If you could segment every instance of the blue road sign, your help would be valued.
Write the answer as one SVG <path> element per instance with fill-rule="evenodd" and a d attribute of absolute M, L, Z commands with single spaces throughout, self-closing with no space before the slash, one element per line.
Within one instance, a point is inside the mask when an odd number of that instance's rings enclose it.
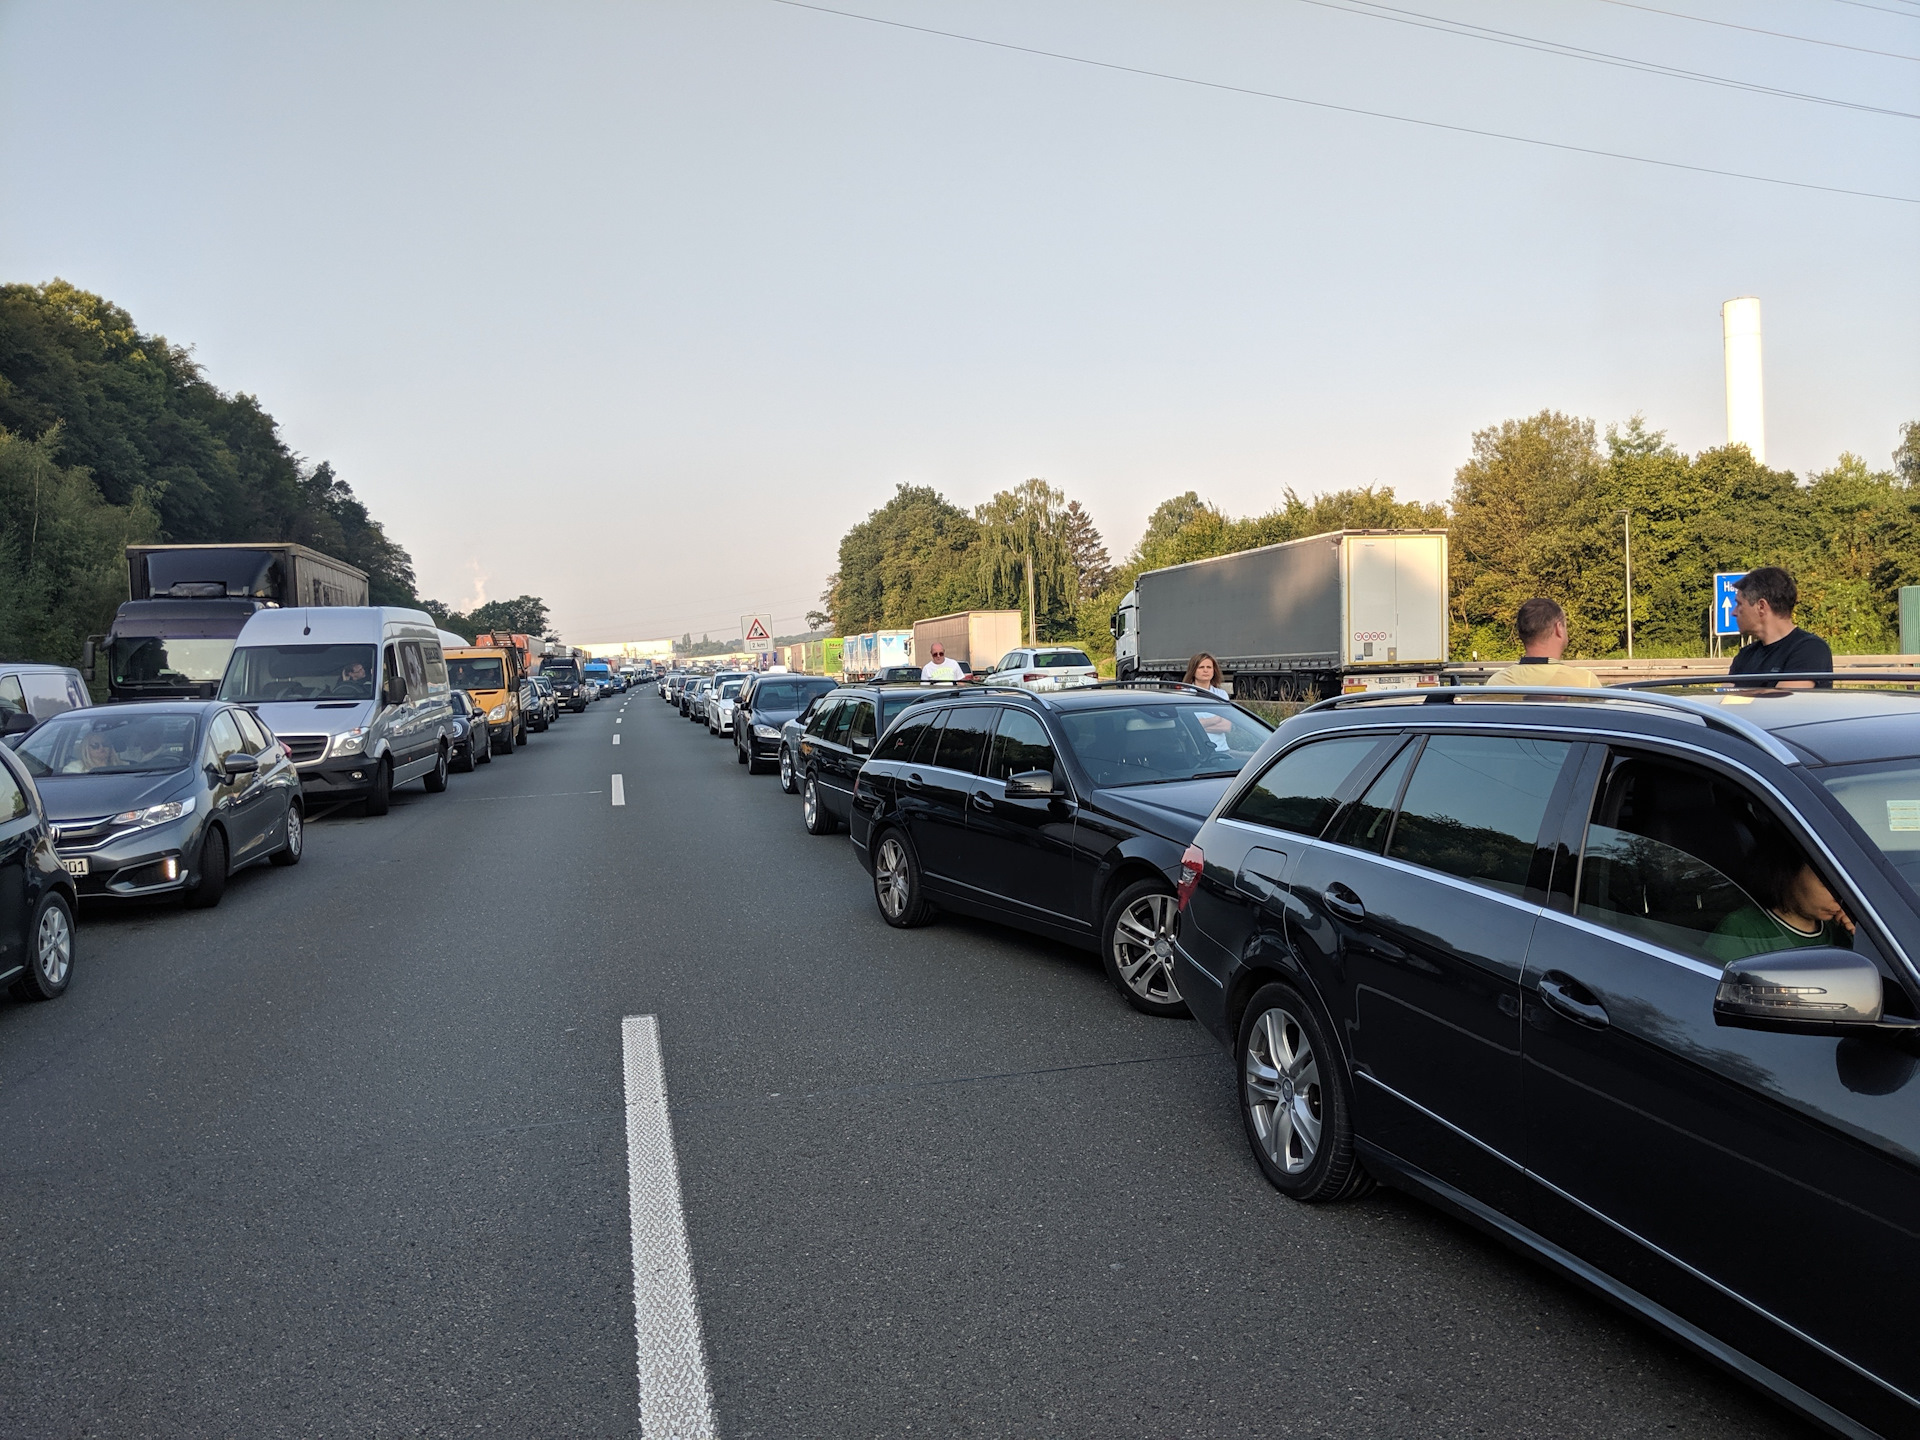
<path fill-rule="evenodd" d="M 1716 636 L 1727 637 L 1739 634 L 1738 626 L 1733 614 L 1735 599 L 1734 588 L 1747 572 L 1731 573 L 1722 572 L 1714 575 L 1714 632 Z"/>

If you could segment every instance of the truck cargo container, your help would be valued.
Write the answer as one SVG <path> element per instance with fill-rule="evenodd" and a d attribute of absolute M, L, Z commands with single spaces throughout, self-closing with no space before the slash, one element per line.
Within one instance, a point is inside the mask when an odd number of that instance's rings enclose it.
<path fill-rule="evenodd" d="M 1307 699 L 1366 689 L 1435 684 L 1448 657 L 1448 563 L 1445 531 L 1349 530 L 1315 536 L 1143 573 L 1112 618 L 1117 676 L 1181 679 L 1191 655 L 1203 651 L 1213 654 L 1241 699 Z"/>
<path fill-rule="evenodd" d="M 912 630 L 890 630 L 845 637 L 842 668 L 843 677 L 850 682 L 867 679 L 886 667 L 911 664 L 913 637 Z"/>
<path fill-rule="evenodd" d="M 931 659 L 930 648 L 936 641 L 942 645 L 948 658 L 965 663 L 974 671 L 983 673 L 995 668 L 999 659 L 1023 644 L 1023 613 L 1018 610 L 974 610 L 927 618 L 915 622 L 912 632 L 913 644 L 911 663 L 924 667 Z"/>
<path fill-rule="evenodd" d="M 143 545 L 126 547 L 129 599 L 119 607 L 107 635 L 88 639 L 83 666 L 91 679 L 101 652 L 105 655 L 109 696 L 116 701 L 215 695 L 245 621 L 264 608 L 306 606 L 368 606 L 369 591 L 366 573 L 304 546 L 276 543 L 215 545 Z"/>

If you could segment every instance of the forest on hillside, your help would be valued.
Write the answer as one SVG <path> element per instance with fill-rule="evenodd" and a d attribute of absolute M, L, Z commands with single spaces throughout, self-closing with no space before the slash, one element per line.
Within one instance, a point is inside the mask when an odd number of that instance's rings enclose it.
<path fill-rule="evenodd" d="M 223 392 L 208 380 L 188 349 L 139 329 L 125 309 L 58 279 L 43 285 L 0 284 L 0 657 L 76 664 L 86 635 L 103 632 L 126 592 L 125 545 L 144 542 L 211 543 L 268 539 L 305 544 L 366 570 L 374 604 L 415 604 L 413 562 L 328 463 L 311 463 L 289 448 L 272 416 L 249 394 Z"/>
<path fill-rule="evenodd" d="M 1112 654 L 1107 620 L 1139 572 L 1345 528 L 1443 528 L 1449 531 L 1453 650 L 1457 659 L 1511 657 L 1519 652 L 1511 621 L 1520 602 L 1537 593 L 1558 598 L 1571 616 L 1570 654 L 1590 658 L 1622 655 L 1626 646 L 1625 522 L 1632 522 L 1635 653 L 1674 656 L 1706 654 L 1713 573 L 1778 563 L 1797 575 L 1802 625 L 1828 638 L 1836 653 L 1884 653 L 1898 650 L 1898 588 L 1920 583 L 1920 421 L 1906 424 L 1884 469 L 1850 453 L 1805 479 L 1757 463 L 1742 445 L 1684 454 L 1638 417 L 1600 433 L 1595 421 L 1547 411 L 1475 432 L 1445 504 L 1400 500 L 1392 487 L 1361 487 L 1302 496 L 1287 485 L 1266 513 L 1235 519 L 1190 489 L 1158 505 L 1137 545 L 1115 565 L 1088 510 L 1042 479 L 1030 479 L 968 512 L 926 486 L 900 485 L 891 499 L 846 532 L 816 620 L 840 634 L 906 626 L 925 616 L 971 608 L 1024 608 L 1024 556 L 1033 556 L 1038 630 L 1042 640 L 1077 641 L 1101 658 Z"/>

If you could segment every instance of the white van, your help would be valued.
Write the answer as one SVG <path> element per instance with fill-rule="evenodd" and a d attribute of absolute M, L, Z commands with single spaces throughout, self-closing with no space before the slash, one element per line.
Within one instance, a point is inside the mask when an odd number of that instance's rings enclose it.
<path fill-rule="evenodd" d="M 402 607 L 330 607 L 264 609 L 245 621 L 218 695 L 254 710 L 292 754 L 309 805 L 336 799 L 364 799 L 368 814 L 385 814 L 393 787 L 419 778 L 433 794 L 446 789 L 455 722 L 439 631 L 427 613 Z"/>

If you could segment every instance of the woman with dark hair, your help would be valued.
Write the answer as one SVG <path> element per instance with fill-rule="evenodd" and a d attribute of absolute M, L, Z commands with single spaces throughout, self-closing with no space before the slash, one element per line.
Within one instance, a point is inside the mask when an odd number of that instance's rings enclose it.
<path fill-rule="evenodd" d="M 1854 923 L 1832 892 L 1797 850 L 1777 842 L 1765 846 L 1752 858 L 1746 888 L 1755 902 L 1727 915 L 1706 942 L 1708 951 L 1724 962 L 1755 954 L 1818 946 L 1850 948 Z"/>
<path fill-rule="evenodd" d="M 1210 653 L 1200 652 L 1191 658 L 1184 677 L 1184 683 L 1196 686 L 1223 699 L 1231 698 L 1222 684 L 1217 661 Z"/>

